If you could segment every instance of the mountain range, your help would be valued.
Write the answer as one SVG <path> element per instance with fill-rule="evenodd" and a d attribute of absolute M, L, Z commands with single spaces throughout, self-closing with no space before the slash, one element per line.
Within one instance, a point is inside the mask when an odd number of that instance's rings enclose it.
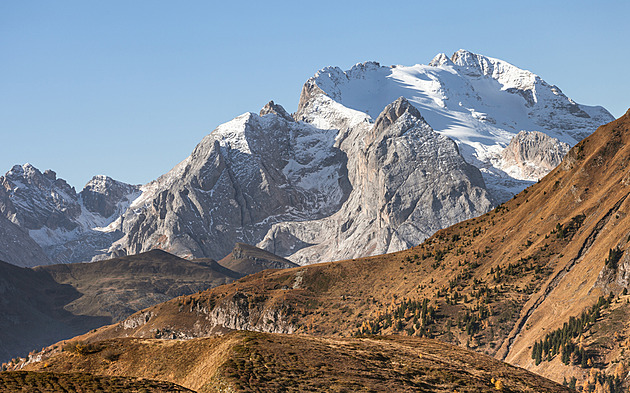
<path fill-rule="evenodd" d="M 133 384 L 146 377 L 145 389 L 178 389 L 204 392 L 301 390 L 488 391 L 571 391 L 619 393 L 628 389 L 630 331 L 625 316 L 630 312 L 628 234 L 630 113 L 590 132 L 612 118 L 603 108 L 579 105 L 535 75 L 498 60 L 458 50 L 451 58 L 439 54 L 427 65 L 383 67 L 376 63 L 362 63 L 345 72 L 333 66 L 322 70 L 304 84 L 297 112 L 291 115 L 272 101 L 257 114 L 247 113 L 221 126 L 204 138 L 189 157 L 152 183 L 135 187 L 98 175 L 79 193 L 51 171 L 42 172 L 28 164 L 12 168 L 0 181 L 0 229 L 10 242 L 2 255 L 10 261 L 30 268 L 1 263 L 4 325 L 0 343 L 5 356 L 28 347 L 46 346 L 3 365 L 0 383 L 20 389 L 50 380 L 69 386 L 83 380 L 95 385 Z"/>
<path fill-rule="evenodd" d="M 301 265 L 399 251 L 418 244 L 438 230 L 484 213 L 513 196 L 557 165 L 569 148 L 612 117 L 605 109 L 578 104 L 538 76 L 503 61 L 461 50 L 450 58 L 441 53 L 426 65 L 384 67 L 375 62 L 360 63 L 345 72 L 335 66 L 321 69 L 303 85 L 297 112 L 291 115 L 272 101 L 257 114 L 248 112 L 216 128 L 198 144 L 191 155 L 163 176 L 144 185 L 128 185 L 105 176 L 95 176 L 79 193 L 51 170 L 42 172 L 28 164 L 15 166 L 0 179 L 0 230 L 9 234 L 3 244 L 4 260 L 24 266 L 52 263 L 85 262 L 161 249 L 185 258 L 224 258 L 238 242 L 255 245 Z"/>

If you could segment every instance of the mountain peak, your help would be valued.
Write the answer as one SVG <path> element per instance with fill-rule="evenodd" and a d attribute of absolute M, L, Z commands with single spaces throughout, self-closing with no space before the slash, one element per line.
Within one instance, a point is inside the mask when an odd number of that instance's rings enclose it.
<path fill-rule="evenodd" d="M 121 182 L 104 175 L 96 175 L 88 182 L 80 193 L 83 204 L 90 212 L 99 214 L 103 217 L 110 217 L 116 213 L 121 214 L 139 193 L 139 187 Z"/>
<path fill-rule="evenodd" d="M 468 75 L 472 76 L 491 75 L 494 68 L 493 65 L 498 61 L 471 52 L 463 49 L 460 49 L 452 55 L 451 60 L 455 65 L 462 67 L 466 70 Z"/>
<path fill-rule="evenodd" d="M 283 269 L 297 267 L 298 265 L 284 258 L 278 256 L 272 253 L 254 246 L 243 243 L 237 242 L 234 247 L 233 251 L 224 258 L 218 262 L 222 266 L 243 275 L 252 274 L 267 269 Z"/>
<path fill-rule="evenodd" d="M 438 53 L 431 61 L 428 65 L 431 66 L 436 67 L 445 65 L 450 66 L 454 65 L 453 61 L 447 57 L 445 53 Z"/>
<path fill-rule="evenodd" d="M 45 177 L 52 181 L 54 181 L 57 179 L 56 176 L 56 172 L 52 170 L 48 169 L 44 171 L 43 174 Z"/>
<path fill-rule="evenodd" d="M 351 69 L 350 71 L 355 70 L 362 70 L 377 69 L 381 67 L 380 63 L 375 61 L 366 61 L 364 62 L 356 63 Z"/>
<path fill-rule="evenodd" d="M 479 58 L 486 58 L 485 56 L 473 53 L 473 52 L 464 49 L 460 49 L 453 54 L 450 59 L 452 62 L 458 65 L 473 65 L 477 63 Z"/>
<path fill-rule="evenodd" d="M 12 182 L 18 182 L 15 184 L 19 187 L 24 186 L 28 187 L 33 186 L 41 190 L 48 190 L 52 188 L 55 188 L 64 192 L 71 196 L 76 194 L 74 187 L 70 186 L 65 180 L 57 177 L 55 172 L 51 170 L 47 170 L 43 173 L 36 167 L 29 163 L 25 163 L 24 165 L 15 165 L 5 174 L 4 178 Z"/>
<path fill-rule="evenodd" d="M 262 116 L 272 113 L 281 117 L 289 121 L 294 121 L 290 114 L 279 104 L 275 104 L 273 100 L 271 100 L 261 109 L 259 115 Z"/>
<path fill-rule="evenodd" d="M 388 127 L 404 115 L 407 114 L 423 122 L 425 122 L 418 109 L 413 106 L 405 97 L 401 96 L 393 102 L 385 107 L 376 120 L 374 124 L 374 130 L 380 131 Z"/>
<path fill-rule="evenodd" d="M 14 165 L 6 174 L 7 177 L 23 177 L 28 173 L 39 173 L 40 171 L 32 165 L 30 163 L 26 163 L 22 165 L 18 164 Z"/>

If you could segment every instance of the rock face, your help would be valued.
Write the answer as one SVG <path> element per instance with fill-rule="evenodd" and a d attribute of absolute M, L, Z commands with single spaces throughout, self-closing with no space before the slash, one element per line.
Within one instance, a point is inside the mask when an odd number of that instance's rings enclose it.
<path fill-rule="evenodd" d="M 28 230 L 38 230 L 45 226 L 53 231 L 59 229 L 67 231 L 71 231 L 77 228 L 76 219 L 81 215 L 81 209 L 75 189 L 67 184 L 63 179 L 57 179 L 55 172 L 48 170 L 43 173 L 28 163 L 22 166 L 16 165 L 0 179 L 3 187 L 0 189 L 2 205 L 0 210 L 6 217 L 19 226 Z"/>
<path fill-rule="evenodd" d="M 85 186 L 80 195 L 83 205 L 88 211 L 106 218 L 114 216 L 118 218 L 124 211 L 133 198 L 133 194 L 138 194 L 139 187 L 116 181 L 108 176 L 100 175 L 92 178 Z"/>
<path fill-rule="evenodd" d="M 2 239 L 2 245 L 0 248 L 0 260 L 5 262 L 24 267 L 29 267 L 41 265 L 46 265 L 52 263 L 51 261 L 38 244 L 24 231 L 3 216 L 0 216 L 0 239 Z"/>
<path fill-rule="evenodd" d="M 249 113 L 221 126 L 202 141 L 190 157 L 166 175 L 144 187 L 144 193 L 122 217 L 120 230 L 127 234 L 109 250 L 114 254 L 131 254 L 158 247 L 178 255 L 219 259 L 230 252 L 235 242 L 259 243 L 260 247 L 301 264 L 388 252 L 417 244 L 436 230 L 487 211 L 493 204 L 478 169 L 466 163 L 452 140 L 433 131 L 420 114 L 406 99 L 400 98 L 386 108 L 376 122 L 358 122 L 339 134 L 339 129 L 294 121 L 282 107 L 271 102 L 261 112 L 262 116 Z"/>
<path fill-rule="evenodd" d="M 133 199 L 139 194 L 138 187 L 125 184 L 104 176 L 97 176 L 89 182 L 81 193 L 77 194 L 74 188 L 67 184 L 65 180 L 56 177 L 56 173 L 50 170 L 41 172 L 30 164 L 17 165 L 0 178 L 0 212 L 3 216 L 29 235 L 44 251 L 50 260 L 60 263 L 87 261 L 99 253 L 98 249 L 106 249 L 123 234 L 103 228 L 119 217 Z M 16 262 L 29 255 L 13 254 L 12 261 L 24 266 L 31 266 L 41 263 L 24 260 Z M 27 246 L 35 258 L 36 247 Z M 2 246 L 7 251 L 7 246 Z"/>
<path fill-rule="evenodd" d="M 368 131 L 360 129 L 350 133 L 339 144 L 349 158 L 348 165 L 353 192 L 337 213 L 322 220 L 276 224 L 259 245 L 278 255 L 290 256 L 293 261 L 302 264 L 315 260 L 336 260 L 396 251 L 416 245 L 437 230 L 465 219 L 479 215 L 491 208 L 492 203 L 478 169 L 466 163 L 452 140 L 433 131 L 420 114 L 406 99 L 401 97 L 386 107 Z M 312 244 L 296 252 L 295 248 L 285 248 L 287 236 L 298 239 L 300 244 Z"/>
<path fill-rule="evenodd" d="M 543 133 L 535 131 L 521 131 L 513 138 L 508 146 L 501 153 L 503 169 L 509 174 L 515 178 L 534 181 L 543 177 L 550 171 L 560 164 L 562 160 L 570 149 L 570 145 L 566 143 L 561 142 L 556 138 L 551 137 Z"/>
<path fill-rule="evenodd" d="M 218 260 L 230 253 L 236 242 L 254 244 L 261 240 L 274 223 L 326 217 L 336 211 L 349 193 L 346 171 L 346 155 L 334 145 L 335 130 L 320 129 L 308 124 L 295 122 L 280 106 L 270 103 L 262 110 L 263 116 L 248 113 L 218 127 L 198 145 L 190 156 L 165 175 L 143 187 L 143 194 L 122 217 L 119 229 L 126 235 L 109 249 L 111 253 L 132 254 L 156 248 L 162 248 L 177 255 L 189 257 L 208 257 Z"/>

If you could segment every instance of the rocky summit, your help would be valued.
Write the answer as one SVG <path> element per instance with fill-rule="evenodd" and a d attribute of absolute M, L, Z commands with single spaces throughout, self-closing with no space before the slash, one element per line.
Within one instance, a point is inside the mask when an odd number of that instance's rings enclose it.
<path fill-rule="evenodd" d="M 303 264 L 316 260 L 337 260 L 384 253 L 407 248 L 420 242 L 437 230 L 455 223 L 481 214 L 492 207 L 493 202 L 487 191 L 480 170 L 467 163 L 461 155 L 454 141 L 435 132 L 416 109 L 403 96 L 386 107 L 374 123 L 365 123 L 370 129 L 359 128 L 346 136 L 339 145 L 349 158 L 348 163 L 349 182 L 353 185 L 351 194 L 338 212 L 321 220 L 275 224 L 260 245 L 279 255 L 289 256 L 296 262 Z M 296 252 L 295 248 L 285 248 L 284 244 L 292 244 L 287 238 L 298 238 L 301 244 L 313 244 Z"/>

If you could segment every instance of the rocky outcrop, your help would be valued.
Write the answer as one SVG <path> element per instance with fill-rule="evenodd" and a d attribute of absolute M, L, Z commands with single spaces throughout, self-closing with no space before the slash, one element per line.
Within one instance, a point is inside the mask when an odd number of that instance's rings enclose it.
<path fill-rule="evenodd" d="M 609 250 L 608 256 L 604 261 L 604 265 L 598 276 L 597 280 L 594 286 L 597 287 L 603 288 L 606 293 L 616 293 L 630 288 L 630 253 L 624 252 L 624 249 L 627 249 L 628 242 L 624 242 L 623 248 L 617 247 Z"/>
<path fill-rule="evenodd" d="M 283 310 L 275 308 L 262 308 L 263 304 L 257 303 L 246 294 L 238 292 L 232 296 L 214 307 L 208 314 L 208 319 L 212 325 L 237 330 L 244 330 L 274 333 L 281 333 L 290 334 L 294 332 L 295 327 L 290 321 L 290 316 L 286 314 Z"/>
<path fill-rule="evenodd" d="M 107 176 L 100 175 L 94 177 L 88 182 L 80 193 L 80 197 L 85 208 L 89 211 L 106 218 L 114 216 L 119 217 L 129 205 L 139 194 L 140 186 L 131 185 L 117 181 Z"/>
<path fill-rule="evenodd" d="M 7 218 L 25 230 L 38 230 L 44 227 L 54 230 L 59 230 L 71 231 L 77 228 L 76 219 L 81 215 L 81 209 L 75 189 L 67 184 L 64 179 L 57 179 L 55 172 L 48 170 L 43 173 L 28 163 L 22 166 L 16 165 L 0 179 L 0 212 Z"/>
<path fill-rule="evenodd" d="M 294 121 L 290 114 L 280 105 L 274 103 L 274 101 L 271 101 L 263 107 L 259 113 L 259 116 L 264 116 L 268 114 L 274 114 L 281 117 L 286 120 L 290 122 Z"/>
<path fill-rule="evenodd" d="M 169 339 L 189 339 L 199 337 L 206 337 L 224 333 L 230 330 L 242 330 L 262 332 L 292 334 L 296 329 L 291 309 L 281 304 L 268 305 L 266 296 L 261 297 L 238 291 L 219 300 L 208 300 L 197 297 L 183 297 L 146 310 L 141 311 L 116 324 L 105 328 L 94 335 L 102 338 L 121 335 L 135 337 L 145 337 Z"/>
<path fill-rule="evenodd" d="M 501 153 L 501 157 L 503 161 L 502 168 L 511 175 L 516 178 L 535 181 L 543 177 L 550 171 L 560 164 L 570 149 L 570 145 L 562 142 L 541 132 L 533 131 L 521 131 L 513 138 L 510 143 Z"/>

